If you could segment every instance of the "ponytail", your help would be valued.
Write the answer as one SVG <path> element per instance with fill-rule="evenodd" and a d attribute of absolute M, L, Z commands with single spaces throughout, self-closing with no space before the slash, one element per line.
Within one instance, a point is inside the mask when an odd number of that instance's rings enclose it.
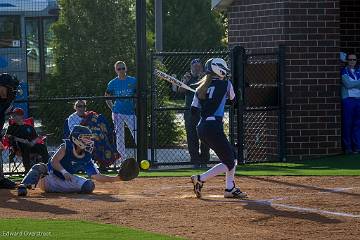
<path fill-rule="evenodd" d="M 208 88 L 210 85 L 212 81 L 212 74 L 207 74 L 200 80 L 200 84 L 196 89 L 197 94 L 199 99 L 203 100 L 206 99 L 206 96 Z"/>

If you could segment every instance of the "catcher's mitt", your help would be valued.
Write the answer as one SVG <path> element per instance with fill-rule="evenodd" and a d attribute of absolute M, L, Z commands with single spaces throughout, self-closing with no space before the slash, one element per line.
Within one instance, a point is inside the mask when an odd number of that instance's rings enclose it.
<path fill-rule="evenodd" d="M 119 169 L 118 175 L 122 181 L 129 181 L 137 177 L 139 174 L 140 168 L 139 170 L 139 165 L 136 160 L 135 158 L 129 158 L 122 161 L 122 162 Z"/>

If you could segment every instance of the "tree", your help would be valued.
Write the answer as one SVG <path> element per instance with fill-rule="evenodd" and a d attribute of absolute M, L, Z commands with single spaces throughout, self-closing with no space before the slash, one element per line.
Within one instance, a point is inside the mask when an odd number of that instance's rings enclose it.
<path fill-rule="evenodd" d="M 163 2 L 163 36 L 164 44 L 163 49 L 168 51 L 175 50 L 206 50 L 226 47 L 226 25 L 226 18 L 220 13 L 211 10 L 211 0 L 167 0 Z M 148 26 L 151 31 L 154 31 L 154 0 L 148 2 Z"/>
<path fill-rule="evenodd" d="M 53 26 L 55 38 L 53 42 L 55 61 L 56 67 L 52 78 L 45 82 L 45 86 L 44 95 L 51 96 L 98 95 L 102 95 L 105 90 L 107 81 L 114 77 L 113 64 L 118 60 L 123 60 L 127 62 L 130 72 L 134 70 L 135 29 L 134 4 L 132 0 L 60 0 L 59 4 L 61 8 L 59 20 Z"/>
<path fill-rule="evenodd" d="M 42 83 L 41 93 L 42 97 L 100 96 L 104 94 L 108 82 L 115 76 L 113 64 L 118 60 L 123 60 L 127 63 L 130 75 L 134 75 L 135 47 L 135 28 L 134 1 L 129 0 L 58 0 L 61 9 L 59 19 L 52 27 L 54 38 L 51 44 L 54 49 L 54 56 L 55 68 L 51 75 Z M 72 107 L 73 101 L 66 102 L 61 100 L 61 102 L 41 104 L 38 112 L 48 133 L 54 133 L 55 140 L 62 136 L 64 119 L 73 111 Z M 88 109 L 93 110 L 106 115 L 108 119 L 111 119 L 110 112 L 107 108 L 104 100 L 89 101 Z"/>

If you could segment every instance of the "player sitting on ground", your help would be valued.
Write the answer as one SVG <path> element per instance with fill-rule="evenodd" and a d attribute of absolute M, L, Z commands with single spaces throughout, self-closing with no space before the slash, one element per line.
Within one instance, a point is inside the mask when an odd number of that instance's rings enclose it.
<path fill-rule="evenodd" d="M 63 143 L 47 165 L 42 163 L 34 165 L 22 181 L 18 188 L 18 196 L 27 196 L 27 189 L 39 183 L 39 187 L 46 192 L 73 193 L 83 193 L 88 194 L 92 193 L 95 187 L 93 180 L 100 182 L 112 182 L 124 180 L 130 180 L 136 177 L 139 172 L 138 166 L 135 159 L 130 159 L 121 165 L 118 176 L 108 176 L 100 174 L 91 157 L 91 153 L 94 145 L 93 136 L 89 128 L 84 126 L 76 125 L 70 133 L 69 139 L 65 139 Z M 83 177 L 74 175 L 80 171 L 85 171 L 86 173 L 91 179 L 87 179 Z M 126 173 L 124 177 L 124 172 Z"/>
<path fill-rule="evenodd" d="M 227 138 L 224 132 L 223 121 L 225 103 L 227 98 L 234 101 L 235 95 L 231 82 L 226 79 L 226 76 L 229 70 L 225 61 L 220 58 L 212 58 L 207 61 L 205 65 L 206 76 L 204 76 L 196 90 L 193 100 L 191 110 L 195 115 L 199 110 L 201 118 L 197 126 L 197 132 L 199 137 L 202 142 L 215 151 L 216 154 L 221 162 L 206 172 L 200 175 L 194 175 L 191 177 L 194 187 L 194 191 L 197 197 L 201 199 L 201 190 L 204 183 L 213 177 L 226 172 L 226 187 L 224 193 L 224 198 L 244 198 L 248 195 L 235 186 L 234 178 L 237 161 L 235 158 L 234 150 Z"/>

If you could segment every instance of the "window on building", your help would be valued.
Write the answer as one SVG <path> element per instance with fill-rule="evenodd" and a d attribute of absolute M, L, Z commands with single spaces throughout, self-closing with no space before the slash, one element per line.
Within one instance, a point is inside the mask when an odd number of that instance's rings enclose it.
<path fill-rule="evenodd" d="M 45 73 L 47 74 L 51 73 L 55 65 L 54 60 L 53 52 L 53 48 L 51 44 L 52 39 L 53 41 L 54 36 L 53 32 L 51 29 L 52 24 L 55 22 L 55 18 L 45 18 L 44 21 L 43 25 L 44 27 L 44 54 L 46 67 L 45 69 Z"/>
<path fill-rule="evenodd" d="M 20 16 L 0 16 L 0 48 L 16 48 L 21 47 L 21 29 Z"/>
<path fill-rule="evenodd" d="M 27 69 L 27 73 L 29 89 L 29 94 L 31 97 L 35 96 L 38 88 L 39 88 L 41 75 L 40 74 L 40 57 L 39 34 L 39 20 L 36 18 L 30 18 L 25 20 L 26 38 Z"/>

